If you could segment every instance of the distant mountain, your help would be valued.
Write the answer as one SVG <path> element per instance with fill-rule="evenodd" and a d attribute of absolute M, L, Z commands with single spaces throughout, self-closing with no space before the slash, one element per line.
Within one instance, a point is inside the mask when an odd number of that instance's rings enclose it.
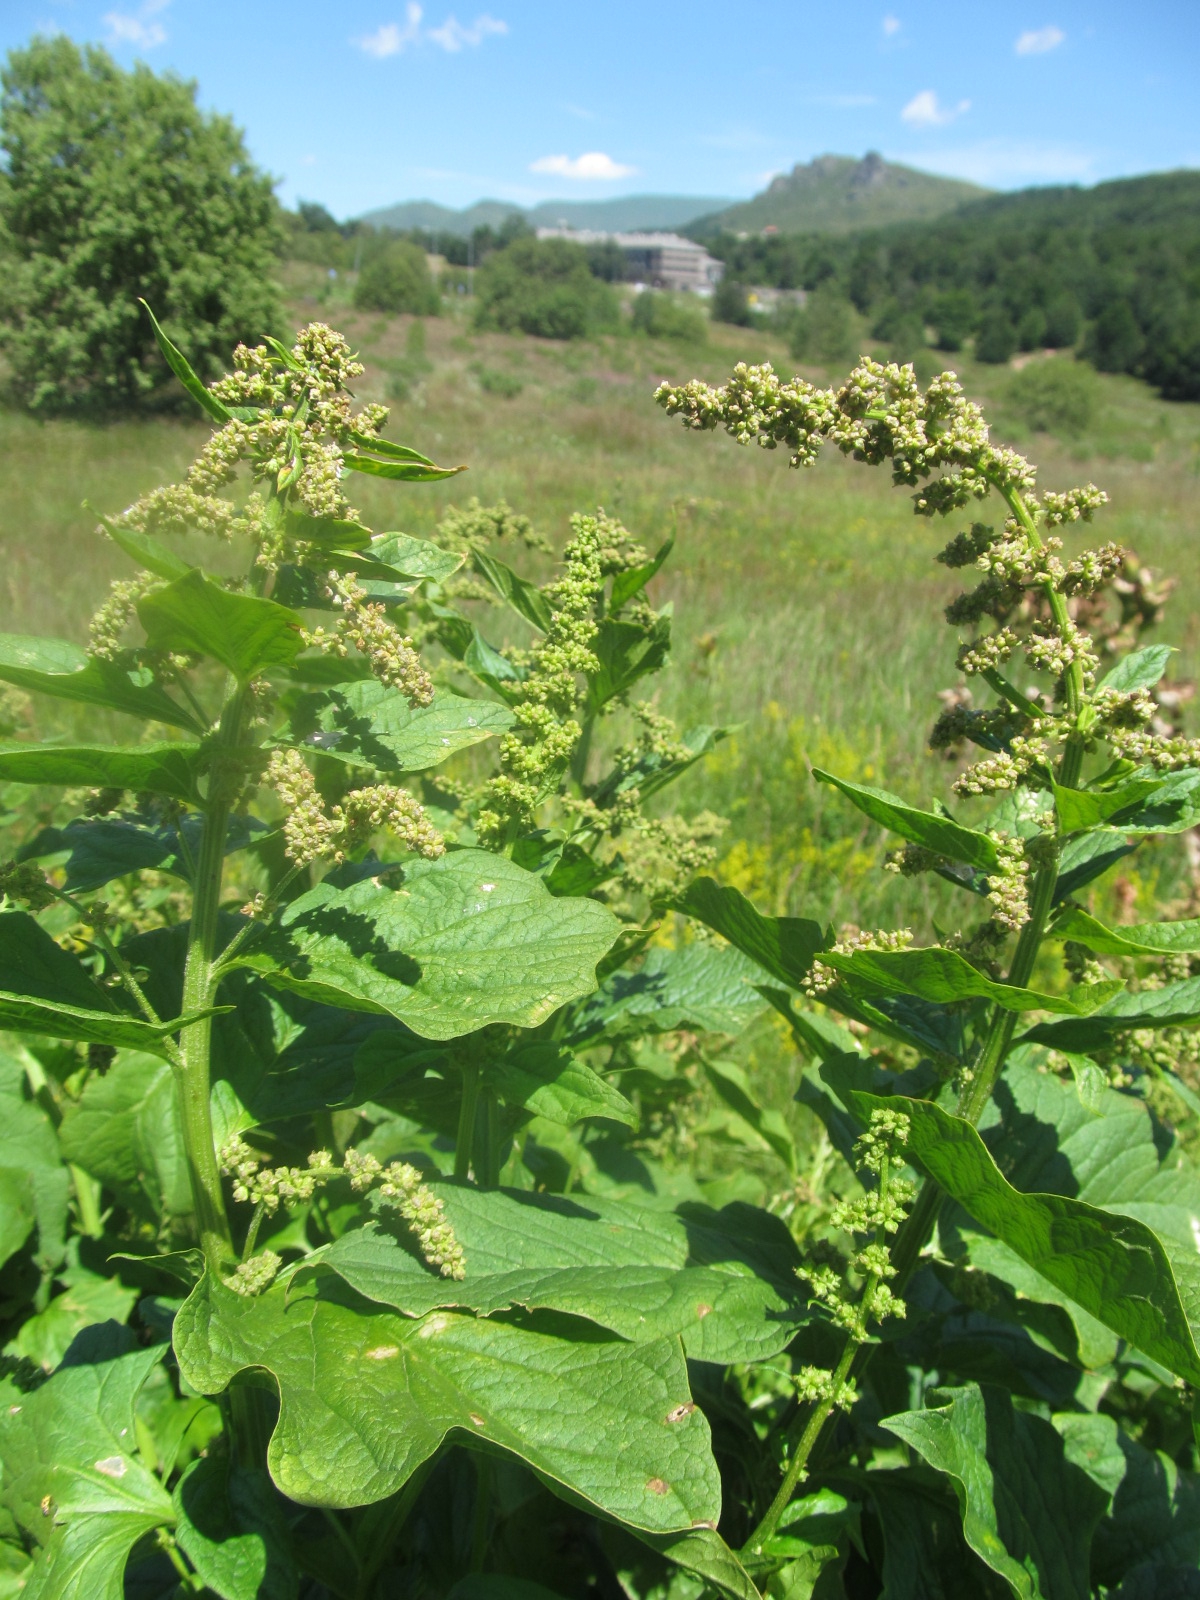
<path fill-rule="evenodd" d="M 783 233 L 845 233 L 897 222 L 929 220 L 988 194 L 988 190 L 967 182 L 935 176 L 885 161 L 877 152 L 870 152 L 862 159 L 824 154 L 807 164 L 797 163 L 790 173 L 778 175 L 761 194 L 696 221 L 688 230 L 696 237 L 708 237 L 721 231 L 759 233 L 769 226 Z"/>
<path fill-rule="evenodd" d="M 508 215 L 519 214 L 533 227 L 565 225 L 607 231 L 684 228 L 699 218 L 733 205 L 728 197 L 636 195 L 619 198 L 587 201 L 570 199 L 545 201 L 530 209 L 495 200 L 482 200 L 463 210 L 454 210 L 427 200 L 400 203 L 366 213 L 361 220 L 375 227 L 405 231 L 415 227 L 467 237 L 478 226 L 498 227 Z"/>

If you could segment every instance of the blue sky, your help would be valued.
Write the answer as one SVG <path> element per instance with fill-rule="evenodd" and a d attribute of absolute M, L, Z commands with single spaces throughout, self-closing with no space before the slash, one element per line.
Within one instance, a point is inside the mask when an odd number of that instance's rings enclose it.
<path fill-rule="evenodd" d="M 519 202 L 645 192 L 749 196 L 774 173 L 826 151 L 858 155 L 873 147 L 891 159 L 1002 188 L 1057 182 L 1082 182 L 1200 163 L 1196 86 L 1200 61 L 1200 6 L 1193 0 L 1076 4 L 1050 0 L 819 5 L 748 0 L 608 0 L 602 5 L 534 0 L 145 0 L 1 0 L 0 49 L 7 51 L 41 30 L 106 44 L 124 65 L 138 58 L 198 81 L 202 104 L 231 114 L 245 128 L 253 156 L 279 179 L 282 199 L 317 198 L 342 218 L 400 199 L 430 198 L 458 207 L 486 195 Z"/>

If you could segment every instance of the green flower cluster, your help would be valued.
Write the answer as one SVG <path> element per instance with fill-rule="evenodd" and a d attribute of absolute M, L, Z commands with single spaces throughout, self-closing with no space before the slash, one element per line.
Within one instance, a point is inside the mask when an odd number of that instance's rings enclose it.
<path fill-rule="evenodd" d="M 351 791 L 327 813 L 312 774 L 299 751 L 279 749 L 271 755 L 264 781 L 277 792 L 285 810 L 282 825 L 286 855 L 299 866 L 324 857 L 342 863 L 349 852 L 367 842 L 374 833 L 384 828 L 396 835 L 408 848 L 431 860 L 444 853 L 444 842 L 427 818 L 422 806 L 410 792 L 394 785 L 377 785 Z"/>
<path fill-rule="evenodd" d="M 309 1155 L 307 1168 L 282 1167 L 270 1168 L 264 1166 L 261 1157 L 236 1133 L 225 1140 L 218 1153 L 221 1172 L 232 1179 L 234 1200 L 262 1206 L 265 1213 L 273 1216 L 281 1206 L 287 1208 L 310 1201 L 316 1189 L 328 1183 L 337 1173 L 328 1150 L 319 1150 Z"/>
<path fill-rule="evenodd" d="M 384 1167 L 377 1158 L 352 1148 L 345 1155 L 345 1170 L 355 1191 L 359 1193 L 379 1183 L 377 1192 L 383 1200 L 396 1207 L 415 1235 L 424 1259 L 443 1276 L 460 1281 L 466 1277 L 466 1257 L 451 1225 L 445 1217 L 443 1202 L 424 1182 L 419 1171 L 409 1163 L 393 1162 Z"/>
<path fill-rule="evenodd" d="M 367 592 L 356 582 L 354 573 L 343 575 L 330 571 L 326 584 L 326 593 L 339 613 L 333 632 L 321 627 L 306 633 L 306 644 L 345 659 L 351 646 L 367 659 L 373 675 L 380 682 L 403 693 L 412 707 L 431 704 L 434 696 L 433 682 L 423 666 L 411 637 L 404 635 L 388 619 L 384 604 L 367 601 Z"/>

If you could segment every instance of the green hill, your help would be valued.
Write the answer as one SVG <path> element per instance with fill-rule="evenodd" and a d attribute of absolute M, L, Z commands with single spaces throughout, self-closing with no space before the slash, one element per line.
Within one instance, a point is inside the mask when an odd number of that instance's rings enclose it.
<path fill-rule="evenodd" d="M 531 227 L 564 225 L 606 231 L 620 231 L 663 228 L 678 229 L 731 203 L 726 199 L 709 196 L 637 195 L 598 200 L 549 200 L 527 210 L 498 200 L 483 200 L 459 211 L 426 200 L 400 203 L 367 213 L 361 220 L 374 227 L 407 231 L 415 227 L 465 237 L 477 227 L 488 225 L 497 229 L 509 215 L 521 215 Z"/>
<path fill-rule="evenodd" d="M 963 181 L 935 176 L 885 161 L 877 152 L 870 152 L 862 159 L 827 154 L 794 166 L 791 172 L 777 176 L 762 194 L 701 219 L 688 230 L 699 239 L 721 232 L 758 233 L 769 227 L 783 233 L 814 232 L 840 234 L 899 222 L 930 220 L 989 193 L 983 188 Z"/>

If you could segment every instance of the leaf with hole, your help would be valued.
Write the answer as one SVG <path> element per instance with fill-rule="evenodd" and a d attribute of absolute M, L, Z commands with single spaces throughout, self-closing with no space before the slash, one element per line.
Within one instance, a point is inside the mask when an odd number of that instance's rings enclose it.
<path fill-rule="evenodd" d="M 268 1448 L 268 1467 L 277 1486 L 294 1501 L 336 1507 L 368 1504 L 394 1494 L 449 1435 L 490 1444 L 523 1460 L 544 1483 L 634 1527 L 663 1534 L 718 1520 L 721 1493 L 706 1420 L 692 1402 L 678 1339 L 635 1344 L 605 1338 L 564 1336 L 557 1331 L 442 1311 L 415 1320 L 369 1306 L 325 1275 L 248 1300 L 206 1277 L 176 1316 L 173 1344 L 185 1379 L 202 1393 L 217 1394 L 246 1367 L 264 1370 L 279 1389 L 280 1415 Z"/>

